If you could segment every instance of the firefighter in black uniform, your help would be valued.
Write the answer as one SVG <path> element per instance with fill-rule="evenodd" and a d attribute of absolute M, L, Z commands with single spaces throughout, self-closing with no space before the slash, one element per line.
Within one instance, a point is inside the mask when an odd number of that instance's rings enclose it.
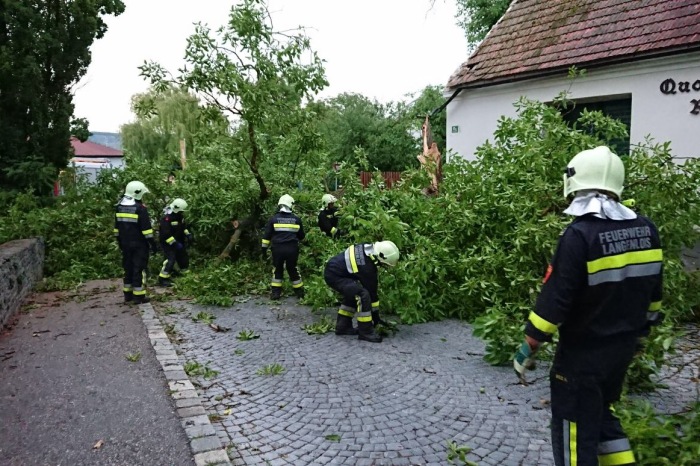
<path fill-rule="evenodd" d="M 114 233 L 117 238 L 122 255 L 124 272 L 123 287 L 125 302 L 133 302 L 137 304 L 149 302 L 145 287 L 145 272 L 148 266 L 149 248 L 154 255 L 157 251 L 157 245 L 148 212 L 146 207 L 142 202 L 143 195 L 149 192 L 145 185 L 138 181 L 133 181 L 127 184 L 124 195 L 116 206 Z"/>
<path fill-rule="evenodd" d="M 176 264 L 179 266 L 180 273 L 184 274 L 188 272 L 189 262 L 187 247 L 193 240 L 193 235 L 189 230 L 183 215 L 183 212 L 187 210 L 188 206 L 187 202 L 180 197 L 172 201 L 166 209 L 165 214 L 160 220 L 159 231 L 160 244 L 166 258 L 159 274 L 159 285 L 167 287 L 172 286 L 170 278 Z"/>
<path fill-rule="evenodd" d="M 338 209 L 335 205 L 337 198 L 330 194 L 325 194 L 322 198 L 322 209 L 319 213 L 318 218 L 318 226 L 328 237 L 337 238 L 344 235 L 345 231 L 338 228 Z"/>
<path fill-rule="evenodd" d="M 396 245 L 390 241 L 383 241 L 374 243 L 357 244 L 349 247 L 344 252 L 333 257 L 327 262 L 324 272 L 324 279 L 331 288 L 342 294 L 343 298 L 338 312 L 335 335 L 358 335 L 358 339 L 371 342 L 381 342 L 383 338 L 374 331 L 374 327 L 382 322 L 379 315 L 378 280 L 378 265 L 395 266 L 399 259 L 399 251 Z M 357 315 L 358 327 L 353 329 L 352 318 Z"/>
<path fill-rule="evenodd" d="M 283 277 L 285 265 L 295 294 L 299 299 L 304 296 L 303 282 L 297 267 L 299 252 L 299 242 L 305 239 L 305 233 L 301 219 L 292 212 L 294 200 L 290 195 L 284 194 L 278 201 L 278 211 L 266 224 L 262 240 L 262 255 L 266 255 L 268 248 L 272 249 L 273 275 L 271 286 L 271 299 L 275 300 L 280 299 L 283 285 Z"/>
<path fill-rule="evenodd" d="M 552 261 L 547 270 L 542 290 L 526 324 L 525 340 L 516 353 L 513 366 L 523 382 L 526 370 L 533 367 L 535 353 L 543 342 L 551 341 L 553 333 L 559 330 L 559 340 L 550 374 L 552 419 L 551 430 L 554 458 L 556 466 L 629 465 L 636 464 L 632 449 L 618 419 L 614 416 L 611 404 L 619 399 L 625 375 L 640 341 L 661 319 L 662 253 L 657 228 L 651 220 L 637 214 L 619 202 L 624 180 L 623 162 L 605 146 L 580 152 L 569 163 L 565 172 L 565 195 L 576 194 L 565 213 L 577 217 L 562 234 Z"/>

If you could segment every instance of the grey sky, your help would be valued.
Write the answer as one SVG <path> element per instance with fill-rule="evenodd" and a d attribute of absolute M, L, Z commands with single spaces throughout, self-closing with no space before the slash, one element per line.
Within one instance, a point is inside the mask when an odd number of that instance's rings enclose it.
<path fill-rule="evenodd" d="M 358 0 L 341 2 L 332 0 L 270 0 L 268 4 L 277 30 L 305 26 L 314 50 L 326 61 L 326 72 L 330 85 L 319 96 L 328 97 L 344 92 L 356 92 L 383 102 L 402 99 L 407 93 L 415 92 L 430 84 L 445 84 L 453 71 L 467 58 L 464 34 L 454 23 L 455 6 L 452 0 L 437 1 L 431 10 L 431 0 Z M 194 30 L 193 22 L 205 23 L 215 28 L 225 23 L 232 2 L 228 0 L 125 0 L 126 12 L 117 18 L 107 18 L 109 29 L 105 37 L 92 45 L 93 60 L 86 76 L 75 88 L 75 116 L 89 118 L 91 131 L 118 131 L 121 124 L 134 120 L 129 108 L 131 95 L 147 90 L 147 83 L 139 76 L 137 67 L 145 60 L 156 60 L 173 72 L 182 65 L 186 39 Z"/>

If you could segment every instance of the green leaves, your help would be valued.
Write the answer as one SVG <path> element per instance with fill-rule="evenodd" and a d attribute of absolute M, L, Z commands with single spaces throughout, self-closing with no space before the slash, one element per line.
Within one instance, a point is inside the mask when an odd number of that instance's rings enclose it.
<path fill-rule="evenodd" d="M 628 401 L 623 406 L 617 408 L 616 412 L 620 419 L 633 447 L 637 462 L 646 465 L 670 465 L 689 466 L 697 464 L 697 460 L 700 456 L 700 444 L 697 440 L 700 436 L 700 404 L 696 403 L 682 413 L 661 415 L 646 401 Z"/>
<path fill-rule="evenodd" d="M 307 334 L 312 335 L 320 335 L 331 332 L 335 330 L 335 324 L 329 316 L 324 315 L 317 321 L 311 324 L 306 324 L 302 326 L 302 330 L 304 330 Z"/>

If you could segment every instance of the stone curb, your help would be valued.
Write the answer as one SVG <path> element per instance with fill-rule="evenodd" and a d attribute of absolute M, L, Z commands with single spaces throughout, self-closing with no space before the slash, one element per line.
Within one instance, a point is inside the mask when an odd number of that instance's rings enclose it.
<path fill-rule="evenodd" d="M 140 313 L 152 346 L 156 353 L 156 357 L 160 363 L 167 380 L 171 394 L 183 427 L 188 438 L 196 466 L 223 465 L 232 465 L 225 449 L 210 422 L 197 391 L 185 372 L 181 361 L 166 334 L 161 322 L 150 303 L 139 305 Z"/>

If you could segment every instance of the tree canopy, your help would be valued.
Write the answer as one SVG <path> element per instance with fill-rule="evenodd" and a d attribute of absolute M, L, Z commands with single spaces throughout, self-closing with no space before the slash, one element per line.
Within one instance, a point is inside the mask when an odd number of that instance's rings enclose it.
<path fill-rule="evenodd" d="M 457 8 L 457 15 L 456 13 L 457 24 L 464 29 L 469 48 L 474 49 L 503 15 L 513 0 L 456 0 Z"/>
<path fill-rule="evenodd" d="M 65 167 L 70 157 L 71 118 L 74 110 L 72 88 L 86 72 L 91 60 L 90 45 L 103 36 L 108 28 L 102 18 L 106 15 L 120 15 L 125 9 L 121 0 L 54 0 L 43 2 L 27 2 L 23 0 L 1 0 L 0 5 L 0 141 L 0 183 L 8 191 L 31 189 L 44 194 L 49 190 L 59 170 Z M 85 138 L 85 122 L 78 120 L 73 126 L 79 133 L 79 138 Z"/>
<path fill-rule="evenodd" d="M 314 136 L 306 131 L 311 115 L 302 107 L 304 102 L 312 99 L 327 83 L 322 61 L 311 48 L 309 38 L 301 31 L 288 31 L 281 33 L 274 30 L 269 12 L 264 0 L 244 0 L 231 8 L 228 23 L 215 31 L 202 24 L 197 24 L 195 34 L 188 39 L 185 57 L 187 65 L 176 77 L 159 65 L 150 61 L 141 67 L 142 74 L 159 89 L 175 84 L 191 91 L 227 116 L 231 122 L 231 137 L 235 139 L 239 150 L 233 153 L 244 161 L 258 185 L 260 200 L 265 200 L 271 195 L 265 179 L 265 161 L 276 162 L 277 173 L 282 166 L 292 175 L 296 164 L 275 156 L 292 153 L 307 155 L 312 147 Z"/>

